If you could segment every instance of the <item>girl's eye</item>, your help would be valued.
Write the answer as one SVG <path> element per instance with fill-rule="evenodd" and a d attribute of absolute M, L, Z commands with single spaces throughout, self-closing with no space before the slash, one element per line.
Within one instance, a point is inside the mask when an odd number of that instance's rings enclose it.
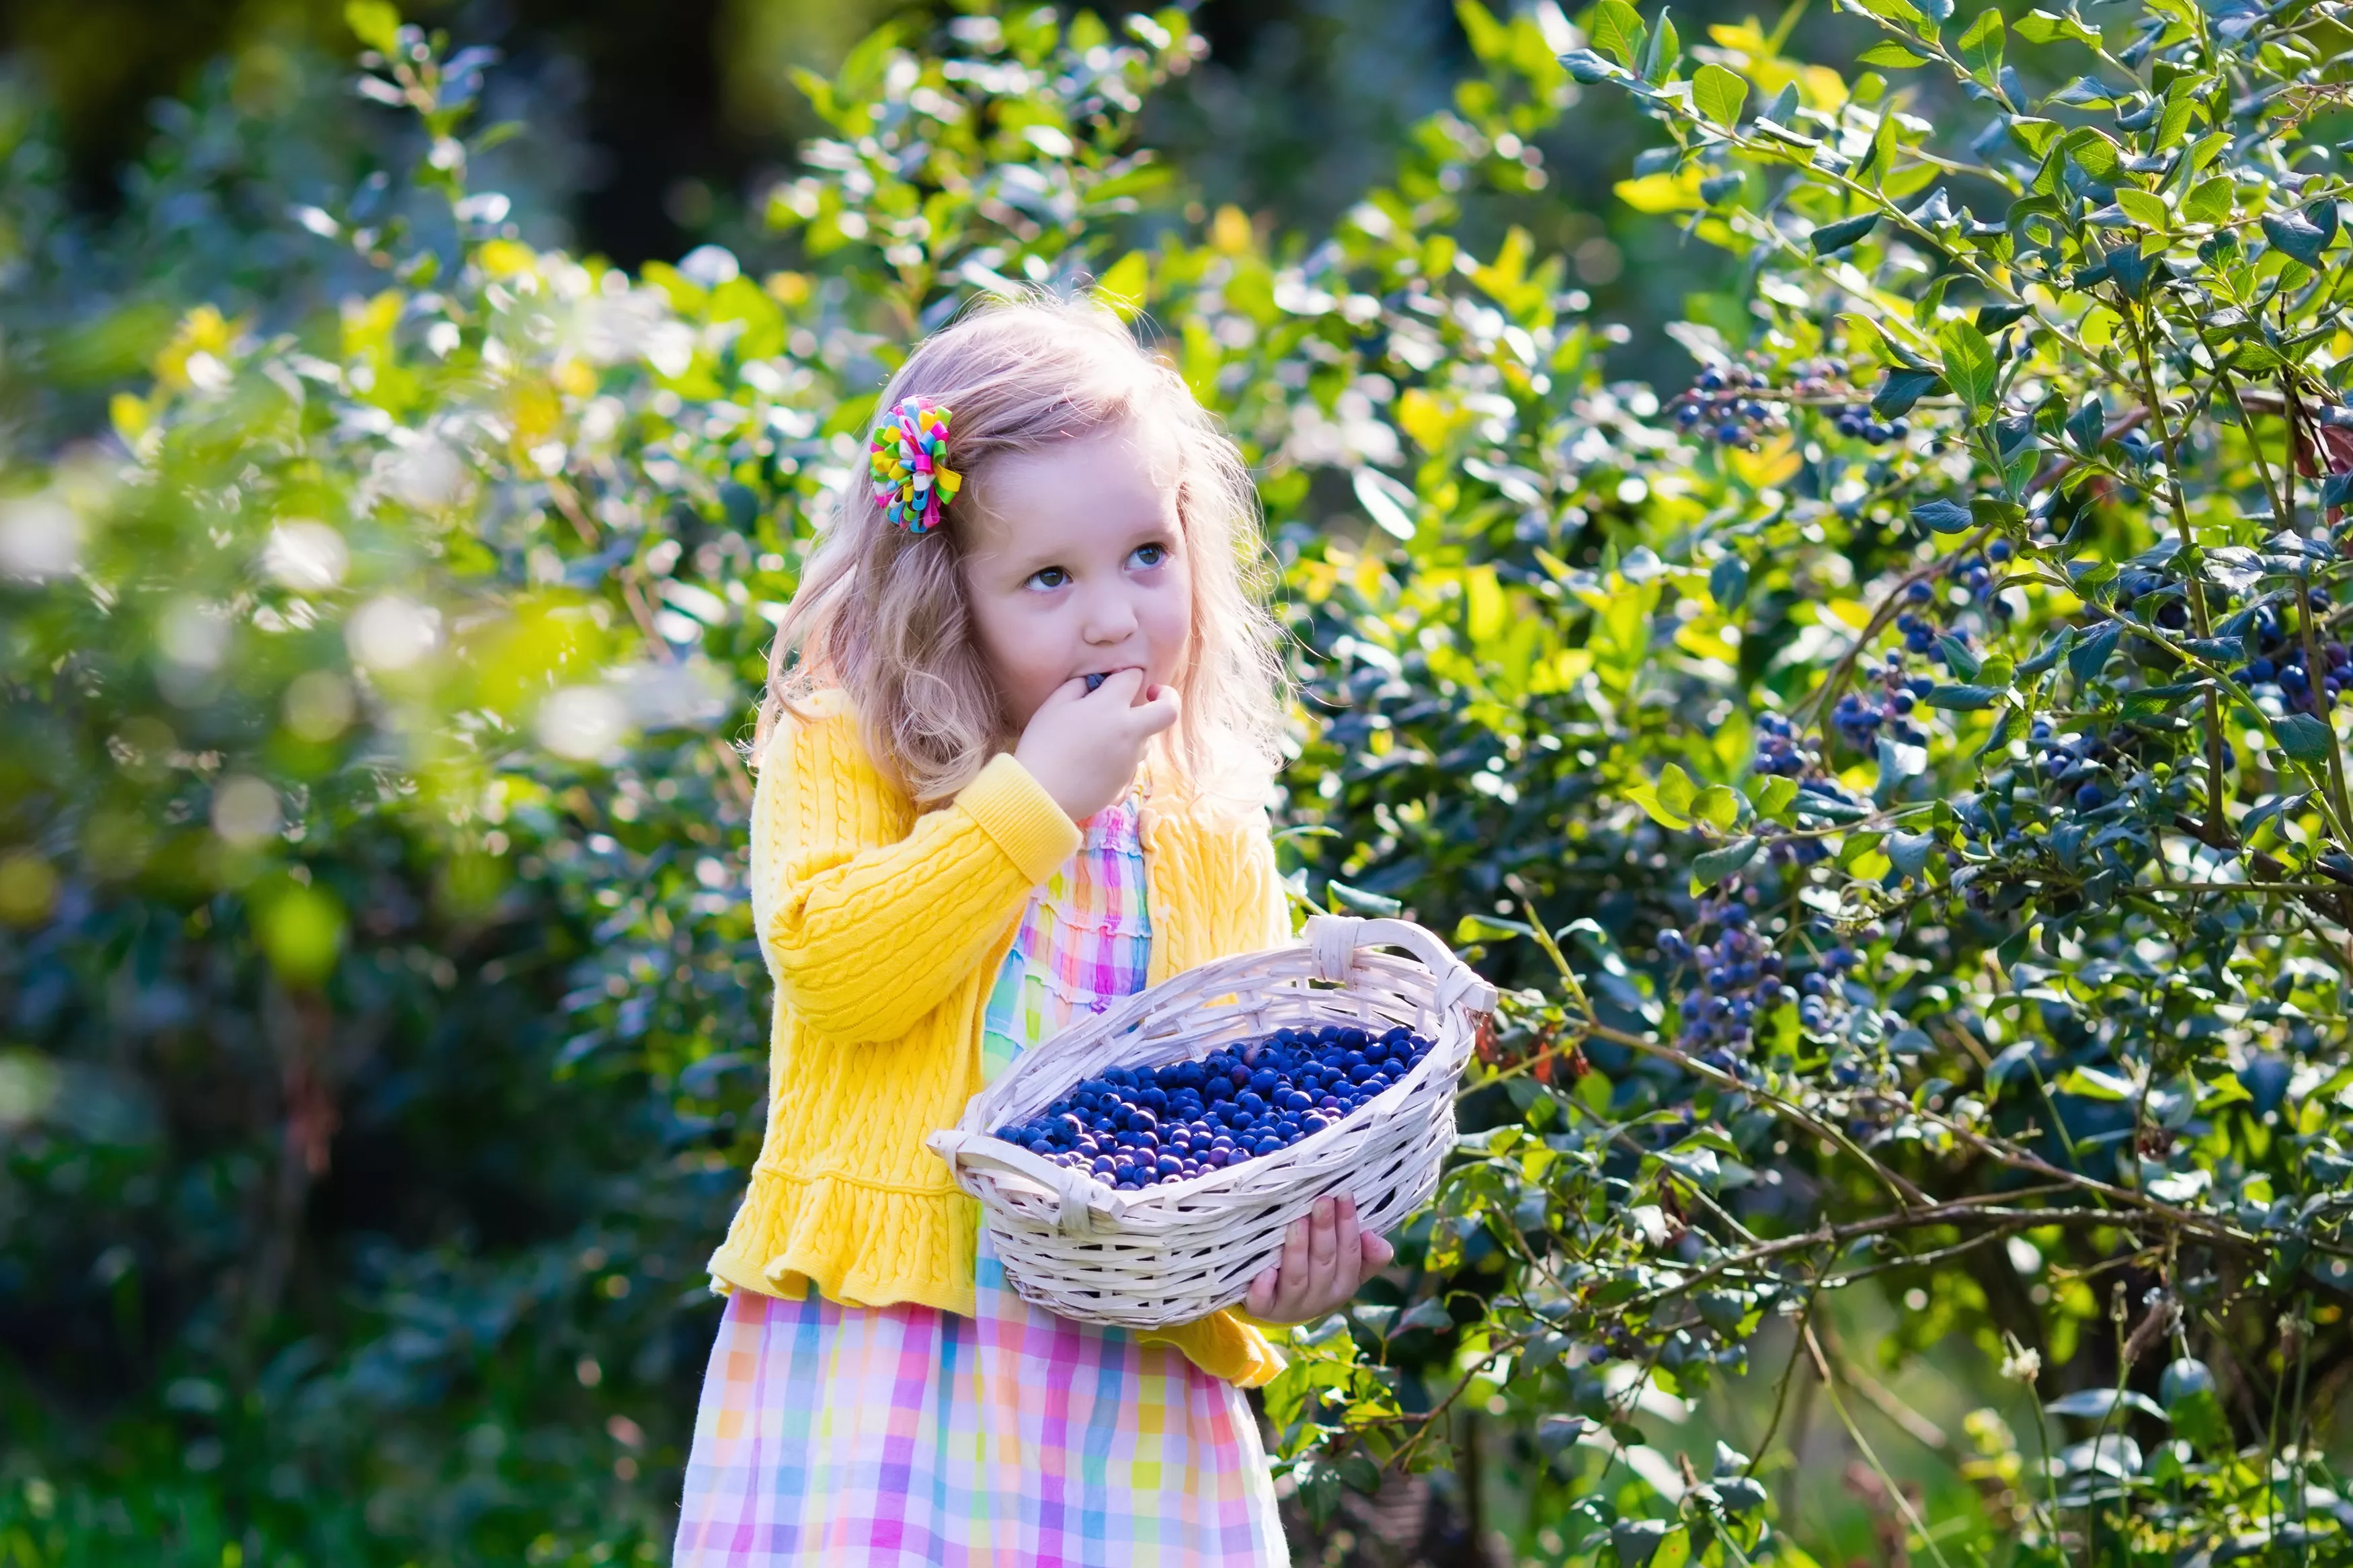
<path fill-rule="evenodd" d="M 1049 567 L 1035 573 L 1030 580 L 1032 584 L 1049 589 L 1059 588 L 1068 581 L 1068 574 L 1063 568 Z"/>
<path fill-rule="evenodd" d="M 1143 566 L 1148 569 L 1165 563 L 1169 552 L 1165 545 L 1155 543 L 1142 546 L 1133 552 Z"/>

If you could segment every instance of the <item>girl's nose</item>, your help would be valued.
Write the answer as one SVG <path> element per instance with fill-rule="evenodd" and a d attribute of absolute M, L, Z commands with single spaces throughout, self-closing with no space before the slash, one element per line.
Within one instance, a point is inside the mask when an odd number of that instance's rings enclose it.
<path fill-rule="evenodd" d="M 1089 643 L 1096 645 L 1116 644 L 1132 635 L 1141 623 L 1126 595 L 1113 591 L 1097 595 L 1089 602 L 1082 625 L 1082 634 Z"/>

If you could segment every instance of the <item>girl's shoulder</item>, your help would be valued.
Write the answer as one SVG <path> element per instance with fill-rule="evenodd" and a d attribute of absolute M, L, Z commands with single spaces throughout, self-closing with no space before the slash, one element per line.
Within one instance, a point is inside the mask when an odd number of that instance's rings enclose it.
<path fill-rule="evenodd" d="M 859 740 L 857 714 L 847 692 L 836 688 L 826 688 L 793 698 L 789 703 L 779 706 L 769 735 L 753 763 L 764 771 L 805 766 L 847 744 L 862 762 L 864 749 Z"/>

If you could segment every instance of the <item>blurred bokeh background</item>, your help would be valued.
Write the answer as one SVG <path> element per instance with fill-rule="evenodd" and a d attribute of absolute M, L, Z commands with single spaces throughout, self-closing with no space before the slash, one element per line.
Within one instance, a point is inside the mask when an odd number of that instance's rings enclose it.
<path fill-rule="evenodd" d="M 414 19 L 497 54 L 485 111 L 523 128 L 485 174 L 513 199 L 525 239 L 638 266 L 711 242 L 728 246 L 752 272 L 786 258 L 786 247 L 759 218 L 762 195 L 794 169 L 797 146 L 819 128 L 794 73 L 833 70 L 855 42 L 884 24 L 919 38 L 956 7 L 868 0 L 684 0 L 657 7 L 616 0 L 480 0 L 416 6 Z M 348 184 L 389 116 L 350 95 L 343 7 L 332 0 L 13 0 L 0 14 L 0 137 L 37 121 L 52 128 L 64 166 L 37 171 L 95 232 L 123 212 L 127 183 L 177 174 L 195 186 L 142 247 L 92 237 L 91 256 L 131 259 L 135 276 L 88 275 L 90 301 L 134 294 L 215 297 L 237 279 L 226 235 L 207 242 L 203 214 L 240 189 Z M 1209 207 L 1233 203 L 1266 227 L 1317 233 L 1388 169 L 1410 127 L 1441 108 L 1473 59 L 1449 0 L 1212 0 L 1189 9 L 1210 55 L 1148 104 L 1143 139 L 1178 165 Z M 1624 367 L 1638 374 L 1685 363 L 1647 324 L 1675 319 L 1686 292 L 1713 275 L 1721 258 L 1619 207 L 1609 194 L 1641 144 L 1636 120 L 1620 102 L 1596 96 L 1547 132 L 1534 153 L 1547 178 L 1526 200 L 1489 201 L 1462 235 L 1476 248 L 1510 223 L 1528 229 L 1539 254 L 1563 255 L 1600 316 L 1634 325 Z M 160 126 L 207 106 L 268 114 L 280 130 L 260 145 L 225 137 L 203 147 L 212 170 L 141 169 Z M 1860 35 L 1823 9 L 1797 18 L 1791 50 Z M 1676 15 L 1692 32 L 1758 10 L 1737 0 L 1706 0 Z M 60 371 L 100 382 L 120 367 L 95 341 Z M 290 321 L 315 301 L 280 292 L 269 311 Z"/>

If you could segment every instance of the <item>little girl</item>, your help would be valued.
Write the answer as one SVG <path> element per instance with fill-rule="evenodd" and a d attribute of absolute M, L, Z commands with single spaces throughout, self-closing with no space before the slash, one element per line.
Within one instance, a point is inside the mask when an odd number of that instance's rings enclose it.
<path fill-rule="evenodd" d="M 1078 1017 L 1203 962 L 1292 940 L 1267 823 L 1282 680 L 1271 619 L 1251 592 L 1262 574 L 1253 493 L 1238 452 L 1178 379 L 1099 308 L 1039 301 L 981 310 L 920 345 L 884 393 L 868 479 L 847 499 L 781 620 L 760 735 L 751 862 L 754 920 L 776 990 L 767 1129 L 747 1194 L 709 1268 L 727 1301 L 701 1400 L 674 1560 L 684 1568 L 785 1564 L 1253 1564 L 1288 1562 L 1254 1417 L 1243 1394 L 1283 1365 L 1257 1325 L 1307 1321 L 1334 1310 L 1393 1255 L 1342 1200 L 1296 1223 L 1243 1306 L 1153 1334 L 1082 1324 L 1029 1306 L 1011 1291 L 966 1199 L 923 1142 L 1011 1060 Z"/>

